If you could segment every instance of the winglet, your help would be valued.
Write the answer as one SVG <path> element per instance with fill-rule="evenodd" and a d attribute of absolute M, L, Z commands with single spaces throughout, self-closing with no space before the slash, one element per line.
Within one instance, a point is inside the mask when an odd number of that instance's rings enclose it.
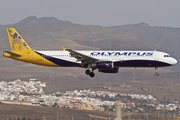
<path fill-rule="evenodd" d="M 64 52 L 66 49 L 66 48 L 62 46 Z"/>

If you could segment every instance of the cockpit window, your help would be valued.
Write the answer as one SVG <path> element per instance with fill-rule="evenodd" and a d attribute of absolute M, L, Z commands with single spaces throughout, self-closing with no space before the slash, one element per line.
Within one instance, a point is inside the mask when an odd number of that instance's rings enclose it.
<path fill-rule="evenodd" d="M 164 55 L 164 57 L 171 57 L 168 55 Z"/>

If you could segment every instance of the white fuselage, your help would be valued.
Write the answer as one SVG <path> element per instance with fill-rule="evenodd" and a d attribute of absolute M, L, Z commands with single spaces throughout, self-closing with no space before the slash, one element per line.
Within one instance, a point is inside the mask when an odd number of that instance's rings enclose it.
<path fill-rule="evenodd" d="M 138 61 L 143 61 L 147 62 L 148 60 L 149 67 L 161 67 L 169 66 L 173 65 L 177 63 L 177 60 L 169 56 L 170 55 L 164 52 L 154 51 L 76 51 L 78 52 L 85 55 L 93 58 L 98 59 L 101 61 L 107 61 L 120 62 L 124 63 L 129 60 L 129 64 L 126 63 L 125 65 L 121 64 L 122 65 L 117 64 L 117 67 L 148 67 L 147 65 L 141 65 L 141 63 L 137 62 Z M 53 58 L 57 59 L 56 60 L 56 61 L 61 60 L 67 61 L 69 62 L 81 64 L 81 61 L 77 61 L 77 59 L 71 56 L 68 51 L 36 51 L 36 52 L 41 54 L 44 58 L 46 58 L 54 63 Z M 58 62 L 60 66 L 67 66 L 71 67 L 71 65 L 61 64 L 60 63 L 62 62 Z M 152 65 L 152 64 L 156 62 L 156 64 Z M 136 61 L 135 63 L 133 64 L 134 61 Z M 73 64 L 72 67 L 74 66 Z"/>

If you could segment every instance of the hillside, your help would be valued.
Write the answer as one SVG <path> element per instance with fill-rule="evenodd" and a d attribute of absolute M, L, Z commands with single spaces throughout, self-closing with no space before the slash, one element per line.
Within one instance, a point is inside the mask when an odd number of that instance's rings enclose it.
<path fill-rule="evenodd" d="M 45 119 L 48 120 L 56 120 L 57 118 L 61 120 L 71 120 L 73 115 L 73 119 L 78 120 L 86 120 L 90 118 L 90 114 L 91 116 L 102 117 L 109 119 L 108 118 L 108 114 L 102 112 L 94 111 L 81 110 L 73 109 L 67 109 L 48 107 L 43 107 L 29 106 L 13 105 L 1 104 L 0 102 L 0 118 L 3 119 L 16 119 L 16 117 L 20 119 L 26 117 L 27 117 L 27 120 L 30 119 L 32 120 L 34 115 L 34 118 L 41 120 Z M 113 116 L 114 118 L 114 115 Z"/>
<path fill-rule="evenodd" d="M 6 27 L 13 27 L 17 29 L 17 30 L 23 37 L 32 48 L 37 49 L 57 49 L 57 50 L 61 49 L 62 44 L 63 46 L 69 47 L 73 49 L 96 49 L 109 50 L 115 49 L 113 50 L 129 49 L 129 48 L 133 50 L 139 49 L 143 49 L 147 50 L 148 46 L 144 45 L 143 41 L 137 36 L 124 32 L 99 26 L 87 25 L 80 25 L 74 24 L 68 21 L 62 21 L 52 17 L 48 18 L 42 17 L 44 18 L 29 17 L 15 24 L 2 26 L 0 28 L 0 39 L 3 44 L 6 40 L 6 44 L 7 42 Z M 8 48 L 1 44 L 0 49 L 3 49 Z"/>
<path fill-rule="evenodd" d="M 180 43 L 180 29 L 175 28 L 161 27 L 152 27 L 145 23 L 136 24 L 132 25 L 128 25 L 108 27 L 97 26 L 91 25 L 81 25 L 72 23 L 69 21 L 62 21 L 57 19 L 53 17 L 45 17 L 39 18 L 31 16 L 22 20 L 17 23 L 9 25 L 1 25 L 0 28 L 0 55 L 0 72 L 1 80 L 13 80 L 19 78 L 26 80 L 30 78 L 38 78 L 44 80 L 48 83 L 48 87 L 45 91 L 49 93 L 54 92 L 57 90 L 63 90 L 84 89 L 91 88 L 99 86 L 103 86 L 105 83 L 109 83 L 112 87 L 114 83 L 136 80 L 143 82 L 150 81 L 154 84 L 157 83 L 153 81 L 166 80 L 164 81 L 174 80 L 178 81 L 180 78 L 180 68 L 179 63 L 175 66 L 167 68 L 159 68 L 158 70 L 161 75 L 157 77 L 154 75 L 155 71 L 153 68 L 149 69 L 136 68 L 120 68 L 119 73 L 115 74 L 107 74 L 99 73 L 96 69 L 96 77 L 92 79 L 84 73 L 85 70 L 81 68 L 58 68 L 38 66 L 9 59 L 2 56 L 4 50 L 9 50 L 9 43 L 6 31 L 6 27 L 13 27 L 17 29 L 17 30 L 25 40 L 33 49 L 40 50 L 62 50 L 61 45 L 75 50 L 151 50 L 155 49 L 160 51 L 164 51 L 169 53 L 175 58 L 179 59 Z"/>

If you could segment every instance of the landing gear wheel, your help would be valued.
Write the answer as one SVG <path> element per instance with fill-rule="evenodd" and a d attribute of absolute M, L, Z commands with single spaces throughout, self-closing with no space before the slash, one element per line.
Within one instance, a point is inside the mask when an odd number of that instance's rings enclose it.
<path fill-rule="evenodd" d="M 155 75 L 158 76 L 159 74 L 157 71 L 157 66 L 155 69 Z"/>
<path fill-rule="evenodd" d="M 90 75 L 90 77 L 94 77 L 96 75 L 92 72 L 88 75 Z"/>
<path fill-rule="evenodd" d="M 157 72 L 154 74 L 157 76 L 159 76 L 159 73 Z"/>
<path fill-rule="evenodd" d="M 90 75 L 91 71 L 88 69 L 84 72 L 88 75 Z"/>

